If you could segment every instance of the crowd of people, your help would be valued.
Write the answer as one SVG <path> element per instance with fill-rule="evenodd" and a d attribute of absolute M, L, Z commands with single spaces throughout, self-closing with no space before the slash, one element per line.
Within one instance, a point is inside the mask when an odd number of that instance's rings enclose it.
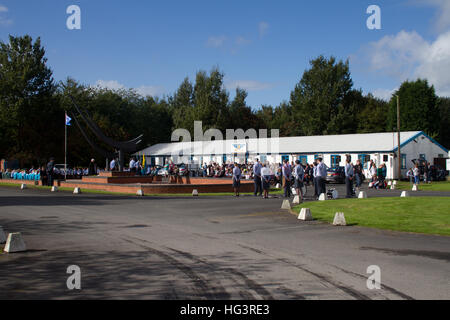
<path fill-rule="evenodd" d="M 42 181 L 42 185 L 47 186 L 53 186 L 53 182 L 56 180 L 73 179 L 81 179 L 83 176 L 96 175 L 100 172 L 97 166 L 93 166 L 96 160 L 92 159 L 89 167 L 66 168 L 56 167 L 53 158 L 46 164 L 48 165 L 37 168 L 32 167 L 29 169 L 6 169 L 1 175 L 2 179 L 24 180 L 33 181 Z"/>

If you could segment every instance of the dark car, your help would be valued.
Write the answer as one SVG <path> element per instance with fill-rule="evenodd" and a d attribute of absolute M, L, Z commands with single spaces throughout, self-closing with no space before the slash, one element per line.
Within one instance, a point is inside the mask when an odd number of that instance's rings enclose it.
<path fill-rule="evenodd" d="M 345 183 L 345 171 L 344 167 L 339 166 L 339 167 L 328 168 L 327 171 L 327 175 L 325 179 L 327 183 Z"/>

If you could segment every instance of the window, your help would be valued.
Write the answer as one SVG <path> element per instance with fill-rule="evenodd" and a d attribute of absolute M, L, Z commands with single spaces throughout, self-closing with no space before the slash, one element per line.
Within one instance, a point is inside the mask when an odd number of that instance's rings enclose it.
<path fill-rule="evenodd" d="M 305 155 L 300 155 L 299 158 L 299 160 L 302 165 L 306 165 L 307 163 L 307 156 Z"/>
<path fill-rule="evenodd" d="M 426 160 L 426 155 L 424 154 L 420 154 L 419 158 L 425 160 Z"/>
<path fill-rule="evenodd" d="M 401 169 L 406 169 L 406 154 L 401 154 Z"/>
<path fill-rule="evenodd" d="M 317 154 L 314 155 L 314 160 L 318 160 L 316 159 L 320 157 L 321 156 Z"/>
<path fill-rule="evenodd" d="M 289 155 L 282 155 L 282 162 L 286 161 L 285 160 L 289 161 Z"/>
<path fill-rule="evenodd" d="M 337 167 L 338 167 L 341 161 L 341 156 L 339 155 L 331 155 L 331 166 L 332 168 Z"/>
<path fill-rule="evenodd" d="M 388 162 L 388 158 L 389 160 L 388 156 L 389 155 L 383 155 L 383 162 Z"/>
<path fill-rule="evenodd" d="M 267 156 L 265 155 L 261 155 L 260 158 L 261 163 L 265 163 L 267 160 Z"/>
<path fill-rule="evenodd" d="M 367 168 L 370 161 L 370 155 L 366 154 L 359 154 L 358 157 L 359 161 L 360 159 L 361 165 L 365 168 Z"/>
<path fill-rule="evenodd" d="M 444 155 L 442 154 L 438 154 L 438 158 L 444 158 Z"/>

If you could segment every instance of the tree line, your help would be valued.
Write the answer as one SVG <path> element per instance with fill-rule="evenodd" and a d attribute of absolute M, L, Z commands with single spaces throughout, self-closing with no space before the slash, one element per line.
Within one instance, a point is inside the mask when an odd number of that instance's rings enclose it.
<path fill-rule="evenodd" d="M 224 73 L 216 67 L 209 72 L 199 71 L 193 80 L 185 78 L 174 93 L 163 97 L 141 96 L 132 89 L 112 90 L 85 85 L 70 77 L 59 83 L 55 82 L 52 71 L 48 65 L 40 38 L 33 40 L 30 36 L 10 37 L 8 43 L 0 42 L 0 158 L 20 160 L 21 166 L 42 165 L 52 156 L 62 163 L 64 159 L 64 113 L 74 111 L 70 97 L 86 109 L 91 117 L 106 135 L 116 140 L 128 140 L 144 133 L 141 147 L 170 141 L 172 131 L 177 128 L 186 128 L 193 134 L 194 120 L 203 121 L 203 130 L 214 128 L 224 131 L 228 129 L 280 129 L 280 136 L 299 136 L 397 131 L 396 94 L 400 97 L 401 131 L 422 130 L 445 146 L 450 148 L 450 98 L 436 96 L 434 87 L 424 79 L 404 82 L 389 101 L 381 100 L 354 87 L 348 62 L 329 57 L 320 56 L 310 61 L 310 67 L 304 71 L 300 79 L 291 92 L 289 100 L 281 102 L 278 106 L 264 105 L 254 109 L 245 102 L 248 94 L 244 89 L 237 88 L 232 99 L 224 84 Z M 85 166 L 92 157 L 102 161 L 101 156 L 91 149 L 76 126 L 68 127 L 69 165 Z M 91 138 L 106 149 L 97 139 Z"/>

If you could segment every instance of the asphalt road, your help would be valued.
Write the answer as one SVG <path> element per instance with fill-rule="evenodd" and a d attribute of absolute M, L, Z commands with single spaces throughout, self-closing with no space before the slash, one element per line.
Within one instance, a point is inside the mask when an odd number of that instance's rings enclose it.
<path fill-rule="evenodd" d="M 317 222 L 299 222 L 295 216 L 280 209 L 282 198 L 263 199 L 251 197 L 145 198 L 118 196 L 61 193 L 0 187 L 0 225 L 8 232 L 22 232 L 29 251 L 25 253 L 0 254 L 0 299 L 295 299 L 450 299 L 450 237 L 444 237 L 392 232 L 359 227 L 337 227 Z M 66 271 L 69 265 L 78 265 L 81 269 L 81 290 L 68 290 L 65 283 L 69 275 Z M 380 266 L 382 289 L 368 290 L 366 268 L 371 265 Z M 397 196 L 398 190 L 385 195 Z M 376 193 L 369 196 L 382 195 L 384 191 Z"/>

